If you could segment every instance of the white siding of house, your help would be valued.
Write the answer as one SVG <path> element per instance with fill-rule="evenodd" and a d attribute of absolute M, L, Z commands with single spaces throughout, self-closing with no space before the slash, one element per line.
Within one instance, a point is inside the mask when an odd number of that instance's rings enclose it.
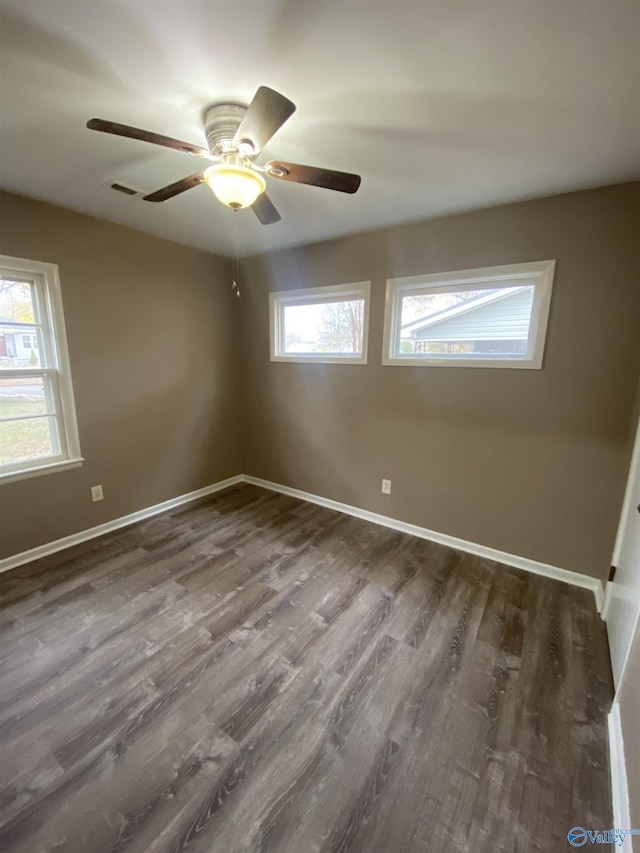
<path fill-rule="evenodd" d="M 8 326 L 0 327 L 0 333 L 4 338 L 6 353 L 5 358 L 9 358 L 21 363 L 12 366 L 25 366 L 24 363 L 30 361 L 32 352 L 39 358 L 39 348 L 36 344 L 37 340 L 37 334 L 34 326 L 26 325 L 24 330 L 16 331 L 16 326 Z M 29 345 L 25 346 L 23 335 L 27 336 L 29 340 Z"/>
<path fill-rule="evenodd" d="M 16 358 L 23 360 L 29 360 L 33 350 L 37 357 L 39 348 L 35 345 L 36 335 L 30 331 L 23 333 L 29 338 L 30 344 L 29 346 L 25 346 L 22 332 L 14 333 L 14 337 L 16 348 Z"/>
<path fill-rule="evenodd" d="M 508 296 L 494 302 L 432 325 L 424 329 L 415 331 L 412 336 L 415 340 L 436 341 L 511 340 L 527 340 L 529 330 L 534 288 L 530 287 L 519 291 L 512 296 Z"/>

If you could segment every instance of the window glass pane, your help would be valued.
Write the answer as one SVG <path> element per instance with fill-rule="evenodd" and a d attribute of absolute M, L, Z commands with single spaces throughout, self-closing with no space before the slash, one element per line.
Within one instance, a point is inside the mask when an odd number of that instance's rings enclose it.
<path fill-rule="evenodd" d="M 53 413 L 51 408 L 47 409 L 47 402 L 43 377 L 23 377 L 19 378 L 0 378 L 0 419 L 23 417 L 48 413 Z"/>
<path fill-rule="evenodd" d="M 14 280 L 3 277 L 0 281 L 0 369 L 35 367 L 40 365 L 39 346 L 39 331 L 37 327 L 34 287 L 31 282 Z"/>
<path fill-rule="evenodd" d="M 45 417 L 11 421 L 0 421 L 0 464 L 6 464 L 33 460 L 37 458 L 51 456 L 56 452 L 56 430 L 54 417 Z"/>
<path fill-rule="evenodd" d="M 284 353 L 289 354 L 337 354 L 362 355 L 363 348 L 365 303 L 363 299 L 343 301 L 332 301 L 319 304 L 285 305 L 284 310 Z"/>
<path fill-rule="evenodd" d="M 402 296 L 402 305 L 401 322 L 403 326 L 409 323 L 422 319 L 430 318 L 453 307 L 476 300 L 479 296 L 495 293 L 500 289 L 491 289 L 440 291 L 435 291 L 428 293 L 409 294 Z"/>
<path fill-rule="evenodd" d="M 66 341 L 58 321 L 62 316 L 62 305 L 56 265 L 37 260 L 31 261 L 0 254 L 0 478 L 19 479 L 23 470 L 32 475 L 40 459 L 45 463 L 69 460 L 81 461 Z"/>
<path fill-rule="evenodd" d="M 411 294 L 401 295 L 401 319 L 399 340 L 395 343 L 397 355 L 422 358 L 475 359 L 519 359 L 527 356 L 534 291 L 534 285 L 516 286 Z"/>

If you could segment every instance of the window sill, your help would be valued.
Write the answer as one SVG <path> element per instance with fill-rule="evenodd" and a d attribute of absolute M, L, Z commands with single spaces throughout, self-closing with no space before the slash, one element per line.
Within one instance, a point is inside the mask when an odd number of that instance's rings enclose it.
<path fill-rule="evenodd" d="M 538 370 L 542 369 L 542 359 L 537 359 L 464 359 L 452 360 L 433 358 L 406 358 L 400 357 L 394 358 L 390 357 L 382 361 L 383 366 L 441 367 L 473 368 L 524 369 Z"/>
<path fill-rule="evenodd" d="M 349 356 L 329 355 L 315 356 L 293 355 L 271 355 L 271 362 L 289 363 L 324 364 L 347 364 L 366 365 L 367 361 L 366 357 L 360 356 Z"/>
<path fill-rule="evenodd" d="M 29 468 L 16 471 L 9 471 L 5 473 L 0 473 L 0 485 L 4 483 L 20 480 L 79 467 L 83 464 L 85 458 L 79 457 L 57 462 L 47 463 Z"/>

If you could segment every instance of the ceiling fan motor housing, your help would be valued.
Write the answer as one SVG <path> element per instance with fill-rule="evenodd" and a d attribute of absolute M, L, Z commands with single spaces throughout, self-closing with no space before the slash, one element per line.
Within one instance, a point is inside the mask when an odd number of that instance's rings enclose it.
<path fill-rule="evenodd" d="M 226 153 L 235 152 L 235 147 L 233 141 L 236 131 L 248 109 L 244 105 L 230 103 L 215 105 L 209 108 L 205 114 L 205 133 L 210 153 L 214 157 L 220 157 Z"/>

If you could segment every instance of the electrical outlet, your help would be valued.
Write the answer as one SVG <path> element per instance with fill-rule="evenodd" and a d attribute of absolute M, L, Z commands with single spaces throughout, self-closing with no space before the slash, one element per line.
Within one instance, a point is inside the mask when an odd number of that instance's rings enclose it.
<path fill-rule="evenodd" d="M 382 484 L 381 489 L 382 493 L 386 494 L 390 494 L 391 492 L 391 480 L 387 479 L 382 479 Z"/>
<path fill-rule="evenodd" d="M 102 485 L 98 485 L 91 487 L 91 497 L 93 502 L 95 502 L 103 500 L 103 490 Z"/>

